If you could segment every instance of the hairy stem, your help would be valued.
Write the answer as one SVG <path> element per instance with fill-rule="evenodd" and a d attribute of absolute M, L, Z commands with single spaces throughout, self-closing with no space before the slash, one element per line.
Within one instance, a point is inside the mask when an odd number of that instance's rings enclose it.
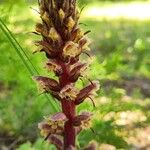
<path fill-rule="evenodd" d="M 71 146 L 75 146 L 75 140 L 76 136 L 75 129 L 72 123 L 72 121 L 76 114 L 75 107 L 74 103 L 70 101 L 66 100 L 62 100 L 62 107 L 63 113 L 67 116 L 68 120 L 69 121 L 66 121 L 64 128 L 64 135 L 65 133 L 64 138 L 64 150 L 66 150 L 69 146 L 73 145 Z"/>
<path fill-rule="evenodd" d="M 70 146 L 76 147 L 75 146 L 75 140 L 76 136 L 75 133 L 75 129 L 70 121 L 68 121 L 65 123 L 65 127 L 63 128 L 65 128 L 64 143 L 64 150 L 65 150 Z"/>
<path fill-rule="evenodd" d="M 73 120 L 76 114 L 76 110 L 75 106 L 74 101 L 66 100 L 67 99 L 62 99 L 61 103 L 62 105 L 62 110 L 63 112 L 66 116 L 68 120 L 68 121 L 65 122 L 64 131 L 64 150 L 65 150 L 70 146 L 74 146 L 75 148 L 75 141 L 76 137 L 75 133 L 75 129 L 72 123 Z M 61 65 L 63 69 L 64 74 L 62 76 L 60 79 L 60 82 L 62 86 L 64 86 L 68 84 L 69 82 L 69 80 L 67 79 L 69 79 L 67 67 L 64 63 L 61 63 Z"/>

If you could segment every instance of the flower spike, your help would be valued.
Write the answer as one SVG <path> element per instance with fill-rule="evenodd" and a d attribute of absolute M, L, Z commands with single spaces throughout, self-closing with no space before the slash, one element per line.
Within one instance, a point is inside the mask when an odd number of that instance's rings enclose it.
<path fill-rule="evenodd" d="M 61 108 L 62 112 L 60 112 L 45 118 L 38 126 L 44 139 L 50 143 L 55 145 L 58 150 L 76 150 L 76 135 L 80 133 L 84 129 L 91 127 L 91 122 L 92 114 L 89 112 L 84 112 L 78 115 L 76 111 L 76 107 L 83 102 L 87 97 L 91 100 L 94 107 L 95 105 L 93 98 L 99 88 L 99 81 L 90 81 L 89 79 L 90 84 L 85 87 L 81 90 L 76 87 L 76 83 L 79 78 L 82 77 L 84 78 L 82 73 L 88 68 L 88 62 L 84 63 L 80 62 L 80 55 L 85 54 L 91 56 L 86 52 L 90 50 L 89 45 L 90 41 L 86 35 L 91 31 L 84 32 L 80 29 L 79 24 L 80 12 L 77 7 L 76 0 L 38 0 L 39 6 L 39 11 L 41 22 L 36 24 L 34 33 L 42 37 L 42 38 L 34 43 L 37 47 L 36 52 L 43 52 L 48 60 L 47 61 L 45 67 L 47 70 L 54 73 L 57 79 L 57 81 L 49 77 L 39 76 L 35 76 L 34 78 L 39 84 L 39 86 L 42 91 L 42 93 L 46 93 L 50 94 L 59 101 Z"/>

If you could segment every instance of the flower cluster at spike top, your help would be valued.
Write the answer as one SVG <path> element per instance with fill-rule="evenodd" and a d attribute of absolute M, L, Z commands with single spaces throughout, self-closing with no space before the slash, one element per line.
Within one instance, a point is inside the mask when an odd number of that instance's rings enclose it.
<path fill-rule="evenodd" d="M 88 32 L 83 32 L 79 27 L 78 21 L 80 16 L 80 13 L 76 6 L 76 0 L 39 0 L 39 11 L 41 19 L 41 23 L 36 24 L 36 34 L 42 35 L 42 40 L 36 42 L 37 47 L 38 45 L 39 52 L 44 52 L 48 60 L 46 63 L 46 67 L 48 71 L 53 71 L 58 78 L 58 81 L 48 77 L 38 76 L 33 77 L 38 83 L 43 92 L 51 94 L 55 98 L 61 103 L 62 111 L 55 114 L 47 118 L 45 118 L 43 122 L 39 123 L 39 129 L 41 130 L 41 134 L 46 140 L 55 145 L 58 149 L 63 150 L 67 150 L 75 149 L 75 143 L 76 135 L 83 130 L 90 127 L 90 122 L 92 115 L 90 112 L 83 112 L 80 114 L 76 114 L 76 107 L 82 103 L 87 98 L 91 98 L 99 88 L 99 81 L 91 81 L 87 86 L 82 89 L 76 89 L 75 84 L 80 77 L 82 72 L 87 68 L 87 64 L 80 61 L 79 56 L 89 50 L 89 41 L 86 36 Z"/>

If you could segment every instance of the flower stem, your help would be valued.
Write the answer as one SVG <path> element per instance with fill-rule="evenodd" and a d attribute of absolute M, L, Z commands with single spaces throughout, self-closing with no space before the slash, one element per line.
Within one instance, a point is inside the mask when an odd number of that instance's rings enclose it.
<path fill-rule="evenodd" d="M 76 114 L 75 108 L 75 104 L 71 101 L 66 100 L 62 100 L 62 107 L 63 113 L 67 116 L 68 120 L 68 121 L 65 122 L 64 131 L 64 150 L 65 150 L 70 146 L 74 146 L 75 148 L 75 143 L 76 135 L 75 128 L 72 123 L 72 121 Z"/>
<path fill-rule="evenodd" d="M 76 136 L 75 133 L 75 129 L 70 121 L 67 121 L 65 124 L 65 128 L 64 143 L 64 150 L 65 150 L 70 146 L 76 147 L 75 146 L 75 140 Z"/>

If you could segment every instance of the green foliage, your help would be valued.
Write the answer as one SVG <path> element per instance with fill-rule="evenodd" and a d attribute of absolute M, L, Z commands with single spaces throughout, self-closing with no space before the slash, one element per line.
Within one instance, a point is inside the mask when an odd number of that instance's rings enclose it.
<path fill-rule="evenodd" d="M 89 0 L 78 0 L 79 6 L 82 6 L 80 7 L 85 6 L 88 4 L 100 2 L 106 3 L 113 2 L 132 2 L 137 0 L 91 0 L 93 1 Z M 143 1 L 149 1 L 147 0 L 140 0 Z"/>
<path fill-rule="evenodd" d="M 103 62 L 103 64 L 106 70 L 107 74 L 116 73 L 120 76 L 125 76 L 129 77 L 134 76 L 143 76 L 148 77 L 150 76 L 149 67 L 149 59 L 150 55 L 149 50 L 150 41 L 149 40 L 149 36 L 150 32 L 148 31 L 147 30 L 150 24 L 150 22 L 149 21 L 137 22 L 139 21 L 121 20 L 117 20 L 105 21 L 107 20 L 97 21 L 93 20 L 89 19 L 91 20 L 86 20 L 86 24 L 88 24 L 89 25 L 85 28 L 91 29 L 92 33 L 91 34 L 93 41 L 100 41 L 98 42 L 93 42 L 92 48 L 93 48 L 99 59 L 99 62 Z M 93 28 L 93 24 L 94 26 L 96 28 Z"/>
<path fill-rule="evenodd" d="M 38 139 L 33 145 L 29 142 L 25 143 L 20 146 L 18 146 L 20 147 L 15 150 L 53 150 L 57 149 L 53 146 L 51 146 L 47 143 L 44 143 L 42 139 Z"/>
<path fill-rule="evenodd" d="M 36 60 L 31 60 L 31 57 L 29 58 L 24 50 L 15 38 L 14 36 L 9 30 L 2 20 L 0 20 L 0 26 L 1 32 L 0 30 L 1 35 L 3 35 L 0 41 L 2 43 L 0 47 L 2 51 L 0 55 L 1 64 L 2 64 L 1 68 L 2 72 L 0 75 L 1 79 L 0 84 L 1 82 L 1 96 L 0 94 L 1 101 L 0 105 L 1 111 L 1 116 L 2 122 L 1 120 L 0 126 L 4 128 L 4 132 L 10 130 L 12 135 L 13 134 L 20 134 L 21 131 L 23 134 L 36 134 L 36 132 L 32 133 L 30 133 L 29 129 L 31 128 L 35 128 L 36 129 L 35 123 L 38 119 L 43 117 L 42 112 L 44 113 L 43 107 L 45 106 L 45 112 L 52 112 L 54 107 L 58 106 L 57 105 L 52 98 L 47 97 L 46 96 L 47 100 L 41 95 L 42 96 L 37 96 L 36 92 L 35 87 L 31 78 L 34 75 L 38 73 L 38 72 L 32 62 L 32 61 L 36 62 Z M 3 18 L 8 18 L 7 16 L 3 16 Z M 47 105 L 49 99 L 50 101 L 49 105 Z M 21 41 L 24 41 L 23 37 Z M 22 122 L 19 121 L 21 118 Z M 11 43 L 12 45 L 14 47 L 11 47 Z M 16 11 L 12 12 L 16 13 Z M 52 105 L 54 102 L 54 106 Z M 11 23 L 8 24 L 11 25 Z M 9 40 L 10 44 L 8 42 Z M 39 57 L 38 60 L 40 60 Z M 7 63 L 7 68 L 6 66 Z M 29 75 L 30 72 L 30 77 Z M 25 92 L 22 91 L 27 91 Z M 19 96 L 19 101 L 18 99 Z M 24 116 L 23 118 L 21 117 Z"/>

